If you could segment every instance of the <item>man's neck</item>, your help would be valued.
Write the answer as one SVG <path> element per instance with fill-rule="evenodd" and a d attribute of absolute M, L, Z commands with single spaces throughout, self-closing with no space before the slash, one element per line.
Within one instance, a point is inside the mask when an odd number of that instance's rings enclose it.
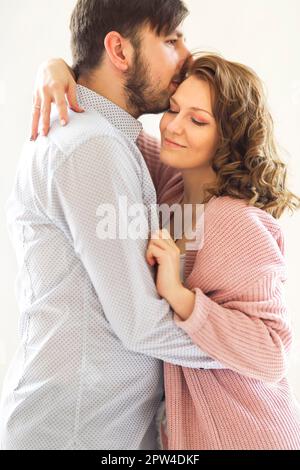
<path fill-rule="evenodd" d="M 92 72 L 87 75 L 80 76 L 78 80 L 78 84 L 83 86 L 106 98 L 137 119 L 139 115 L 131 110 L 129 108 L 124 91 L 124 82 L 123 76 L 114 70 L 105 65 Z"/>

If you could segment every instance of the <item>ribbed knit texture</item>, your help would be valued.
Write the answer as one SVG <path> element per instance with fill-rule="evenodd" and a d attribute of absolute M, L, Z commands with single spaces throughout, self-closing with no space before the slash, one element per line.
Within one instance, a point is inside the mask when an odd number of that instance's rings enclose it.
<path fill-rule="evenodd" d="M 196 292 L 195 310 L 187 321 L 183 321 L 174 313 L 175 321 L 203 351 L 226 366 L 226 370 L 201 370 L 189 369 L 165 363 L 164 370 L 168 433 L 168 450 L 291 450 L 300 449 L 300 409 L 287 380 L 288 357 L 292 341 L 291 325 L 284 298 L 284 284 L 286 279 L 283 235 L 279 224 L 273 217 L 260 209 L 248 206 L 246 202 L 228 197 L 212 198 L 205 210 L 205 236 L 203 248 L 198 252 L 186 252 L 186 287 Z M 159 144 L 143 134 L 138 141 L 158 192 L 158 202 L 172 204 L 182 199 L 183 183 L 179 172 L 159 163 Z"/>

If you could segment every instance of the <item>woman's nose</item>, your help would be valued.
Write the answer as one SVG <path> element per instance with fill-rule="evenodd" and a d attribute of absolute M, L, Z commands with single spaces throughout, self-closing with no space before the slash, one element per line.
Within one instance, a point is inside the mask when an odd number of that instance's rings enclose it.
<path fill-rule="evenodd" d="M 168 125 L 168 130 L 170 133 L 177 134 L 181 134 L 183 129 L 181 117 L 178 114 Z"/>

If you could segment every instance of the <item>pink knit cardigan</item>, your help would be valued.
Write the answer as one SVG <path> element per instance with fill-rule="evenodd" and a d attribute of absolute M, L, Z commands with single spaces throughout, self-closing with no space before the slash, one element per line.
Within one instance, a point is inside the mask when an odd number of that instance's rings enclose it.
<path fill-rule="evenodd" d="M 187 251 L 185 272 L 186 286 L 196 292 L 195 310 L 187 321 L 181 321 L 175 312 L 174 320 L 205 353 L 224 364 L 225 370 L 190 369 L 165 363 L 164 368 L 168 437 L 165 448 L 169 450 L 265 450 L 300 449 L 300 410 L 286 378 L 292 334 L 284 298 L 285 267 L 283 234 L 279 225 L 273 217 L 260 209 L 248 206 L 245 201 L 226 197 L 211 199 L 205 210 L 205 236 L 203 248 L 197 252 Z M 183 191 L 182 177 L 177 171 L 161 164 L 159 160 L 160 147 L 157 141 L 142 133 L 138 143 L 147 164 L 158 193 L 158 202 L 172 204 L 180 201 Z"/>

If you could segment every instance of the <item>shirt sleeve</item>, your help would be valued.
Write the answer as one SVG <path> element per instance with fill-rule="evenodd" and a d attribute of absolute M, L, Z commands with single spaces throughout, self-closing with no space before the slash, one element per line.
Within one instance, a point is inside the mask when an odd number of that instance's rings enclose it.
<path fill-rule="evenodd" d="M 148 267 L 145 256 L 149 239 L 119 236 L 118 230 L 128 222 L 126 212 L 118 210 L 120 198 L 127 198 L 128 207 L 134 214 L 139 207 L 144 207 L 140 168 L 131 152 L 114 137 L 96 137 L 81 145 L 61 164 L 54 174 L 52 184 L 53 197 L 58 208 L 57 218 L 64 221 L 76 253 L 84 265 L 103 308 L 104 313 L 113 330 L 127 349 L 171 363 L 191 368 L 222 368 L 222 365 L 213 366 L 214 361 L 208 357 L 193 342 L 186 333 L 175 324 L 169 304 L 158 296 L 154 280 L 153 268 Z M 140 233 L 148 235 L 148 221 L 140 217 Z M 111 214 L 105 219 L 109 235 L 104 240 L 103 233 L 103 213 Z M 129 232 L 135 226 L 133 221 L 128 227 Z M 115 232 L 115 223 L 117 219 L 117 232 Z"/>

